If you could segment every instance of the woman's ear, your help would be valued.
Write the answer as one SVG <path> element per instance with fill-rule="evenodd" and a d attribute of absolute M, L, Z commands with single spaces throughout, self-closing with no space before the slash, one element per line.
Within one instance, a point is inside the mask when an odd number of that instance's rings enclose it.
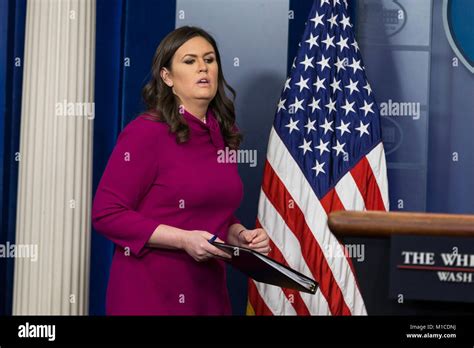
<path fill-rule="evenodd" d="M 172 87 L 173 87 L 173 83 L 170 77 L 170 73 L 167 68 L 162 68 L 160 72 L 160 75 L 163 81 L 167 86 Z"/>

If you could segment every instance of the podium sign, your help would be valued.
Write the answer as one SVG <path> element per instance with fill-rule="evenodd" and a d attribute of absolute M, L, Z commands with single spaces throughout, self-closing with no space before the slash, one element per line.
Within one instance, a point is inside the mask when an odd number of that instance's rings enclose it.
<path fill-rule="evenodd" d="M 420 236 L 399 236 L 393 235 L 391 239 L 390 272 L 390 298 L 410 300 L 454 301 L 459 302 L 474 302 L 474 240 L 470 238 L 463 238 Z"/>

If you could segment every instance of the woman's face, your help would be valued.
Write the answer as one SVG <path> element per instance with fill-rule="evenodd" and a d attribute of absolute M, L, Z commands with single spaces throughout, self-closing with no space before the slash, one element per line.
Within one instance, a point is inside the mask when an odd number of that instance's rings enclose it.
<path fill-rule="evenodd" d="M 207 101 L 208 104 L 215 96 L 217 92 L 218 68 L 215 51 L 210 43 L 202 37 L 197 36 L 184 43 L 175 53 L 172 59 L 171 72 L 164 68 L 162 70 L 161 75 L 165 83 L 173 89 L 174 94 L 178 96 L 183 104 L 194 103 L 198 101 Z M 203 79 L 208 80 L 205 82 L 199 82 Z"/>

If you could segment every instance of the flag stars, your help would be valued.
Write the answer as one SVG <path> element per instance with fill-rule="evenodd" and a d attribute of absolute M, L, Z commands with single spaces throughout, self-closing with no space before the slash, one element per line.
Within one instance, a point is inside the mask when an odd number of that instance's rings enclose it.
<path fill-rule="evenodd" d="M 308 117 L 308 121 L 307 124 L 303 127 L 307 128 L 307 134 L 309 134 L 311 130 L 316 131 L 315 127 L 314 126 L 314 125 L 316 121 L 316 120 L 311 121 Z"/>
<path fill-rule="evenodd" d="M 349 46 L 347 44 L 348 38 L 343 39 L 343 37 L 341 36 L 339 41 L 335 44 L 338 45 L 340 47 L 340 51 L 342 52 L 344 48 L 350 49 L 349 48 Z"/>
<path fill-rule="evenodd" d="M 286 110 L 285 106 L 284 105 L 286 101 L 286 99 L 280 99 L 278 103 L 278 108 L 277 112 L 279 112 L 283 109 Z"/>
<path fill-rule="evenodd" d="M 357 87 L 358 83 L 357 79 L 356 81 L 352 81 L 352 79 L 350 79 L 350 84 L 347 86 L 344 87 L 350 90 L 350 94 L 351 96 L 354 91 L 360 92 L 358 88 Z"/>
<path fill-rule="evenodd" d="M 307 143 L 306 139 L 303 139 L 304 142 L 303 145 L 299 146 L 299 148 L 303 149 L 303 155 L 305 155 L 307 151 L 313 152 L 311 151 L 313 151 L 310 146 L 312 142 L 313 141 L 308 141 Z"/>
<path fill-rule="evenodd" d="M 310 48 L 309 46 L 310 51 L 313 47 L 314 46 L 319 47 L 317 41 L 319 37 L 319 36 L 314 37 L 312 32 L 311 34 L 310 32 L 310 38 L 308 40 L 304 41 L 309 44 Z"/>
<path fill-rule="evenodd" d="M 362 72 L 361 64 L 360 66 L 361 62 L 360 60 L 356 60 L 354 57 L 352 60 L 352 64 L 348 66 L 350 66 L 353 70 L 354 75 L 357 71 L 357 70 L 361 70 Z"/>
<path fill-rule="evenodd" d="M 336 156 L 337 156 L 341 153 L 345 153 L 344 149 L 343 149 L 345 145 L 345 143 L 341 144 L 340 145 L 339 140 L 336 140 L 336 146 L 332 147 L 336 152 Z"/>
<path fill-rule="evenodd" d="M 341 69 L 343 70 L 346 70 L 345 66 L 346 58 L 345 58 L 341 60 L 338 55 L 337 60 L 338 61 L 334 64 L 337 68 L 337 70 L 338 74 Z"/>
<path fill-rule="evenodd" d="M 347 26 L 352 27 L 352 25 L 350 23 L 350 17 L 346 17 L 345 14 L 342 14 L 343 18 L 340 22 L 341 25 L 343 25 L 343 31 L 344 29 L 345 31 Z"/>
<path fill-rule="evenodd" d="M 330 59 L 329 57 L 327 58 L 324 57 L 324 54 L 323 54 L 320 61 L 316 63 L 321 66 L 321 72 L 323 72 L 326 67 L 329 69 L 330 69 L 329 61 Z"/>
<path fill-rule="evenodd" d="M 325 162 L 321 163 L 320 164 L 318 160 L 316 160 L 316 164 L 315 165 L 312 169 L 316 171 L 316 176 L 317 176 L 321 173 L 326 173 L 324 169 L 323 168 L 325 164 Z"/>
<path fill-rule="evenodd" d="M 328 131 L 329 131 L 333 132 L 333 128 L 332 127 L 333 121 L 329 122 L 328 119 L 325 119 L 325 123 L 319 126 L 324 129 L 324 134 L 325 136 Z"/>
<path fill-rule="evenodd" d="M 309 58 L 308 57 L 305 53 L 305 60 L 299 63 L 300 64 L 304 65 L 305 67 L 305 71 L 306 71 L 308 67 L 314 68 L 313 64 L 312 63 L 313 57 Z"/>
<path fill-rule="evenodd" d="M 324 78 L 321 80 L 319 76 L 317 76 L 317 81 L 313 84 L 316 88 L 317 93 L 322 87 L 322 89 L 326 89 L 326 86 L 325 88 L 324 83 L 326 79 Z"/>
<path fill-rule="evenodd" d="M 337 112 L 336 107 L 336 101 L 333 101 L 330 97 L 329 99 L 329 103 L 325 105 L 328 109 L 328 112 L 329 114 L 333 111 Z"/>
<path fill-rule="evenodd" d="M 367 113 L 374 113 L 373 109 L 372 111 L 373 102 L 369 104 L 368 104 L 366 100 L 364 100 L 364 106 L 360 108 L 360 109 L 364 111 L 364 115 L 365 117 L 369 114 Z"/>
<path fill-rule="evenodd" d="M 287 89 L 291 89 L 290 85 L 291 77 L 289 77 L 286 81 L 284 86 L 284 90 L 282 91 L 285 91 Z"/>
<path fill-rule="evenodd" d="M 340 89 L 340 84 L 341 80 L 337 80 L 335 76 L 333 80 L 333 81 L 330 86 L 331 86 L 332 90 L 333 88 L 333 93 L 334 93 L 338 90 L 342 91 L 341 87 Z"/>
<path fill-rule="evenodd" d="M 290 118 L 290 122 L 284 127 L 288 127 L 289 129 L 289 133 L 291 134 L 293 130 L 298 130 L 299 132 L 299 127 L 298 129 L 297 124 L 299 121 L 300 120 L 295 120 L 294 122 L 292 118 Z"/>
<path fill-rule="evenodd" d="M 360 132 L 360 137 L 361 137 L 365 134 L 370 135 L 368 129 L 368 125 L 369 127 L 370 123 L 364 124 L 361 120 L 360 122 L 360 126 L 356 128 L 355 129 Z"/>
<path fill-rule="evenodd" d="M 367 90 L 368 95 L 370 96 L 370 95 L 372 91 L 371 87 L 368 81 L 367 83 L 363 88 Z"/>
<path fill-rule="evenodd" d="M 349 121 L 346 125 L 342 119 L 341 122 L 340 126 L 339 126 L 335 128 L 341 131 L 341 136 L 343 136 L 345 132 L 351 133 L 351 132 L 348 127 L 349 127 L 350 123 Z"/>
<path fill-rule="evenodd" d="M 299 86 L 300 90 L 299 89 L 300 94 L 304 88 L 308 89 L 309 91 L 309 88 L 307 84 L 307 83 L 309 79 L 310 78 L 305 79 L 304 80 L 302 76 L 300 76 L 300 81 L 294 84 L 298 86 Z"/>
<path fill-rule="evenodd" d="M 335 24 L 337 27 L 337 16 L 338 18 L 337 14 L 332 15 L 327 21 L 331 24 L 330 25 L 331 30 Z"/>
<path fill-rule="evenodd" d="M 334 47 L 335 47 L 334 42 L 334 36 L 330 36 L 328 32 L 326 39 L 322 41 L 326 46 L 326 50 L 330 48 L 331 46 Z"/>
<path fill-rule="evenodd" d="M 317 28 L 318 25 L 320 25 L 324 26 L 324 24 L 322 20 L 324 16 L 324 13 L 323 15 L 319 15 L 318 12 L 316 12 L 315 17 L 309 20 L 313 22 L 314 22 L 314 28 Z"/>
<path fill-rule="evenodd" d="M 348 5 L 346 0 L 318 0 L 307 22 L 304 37 L 298 45 L 298 52 L 286 80 L 282 76 L 283 91 L 277 102 L 277 113 L 275 117 L 275 130 L 281 135 L 301 170 L 312 177 L 311 185 L 316 185 L 316 193 L 324 195 L 330 185 L 338 180 L 354 165 L 353 161 L 367 154 L 378 139 L 374 138 L 372 118 L 379 116 L 379 109 L 374 99 L 371 87 L 367 81 L 360 50 L 352 31 L 355 26 L 344 7 Z"/>
<path fill-rule="evenodd" d="M 320 137 L 320 142 L 318 146 L 314 147 L 320 151 L 320 155 L 321 157 L 324 152 L 330 152 L 328 148 L 329 141 L 324 143 Z"/>
<path fill-rule="evenodd" d="M 312 103 L 308 105 L 312 108 L 312 112 L 314 113 L 315 109 L 321 110 L 319 105 L 320 101 L 320 99 L 316 100 L 313 96 L 312 101 Z"/>
<path fill-rule="evenodd" d="M 349 103 L 349 102 L 346 98 L 346 102 L 345 105 L 341 106 L 345 111 L 345 115 L 347 116 L 349 112 L 354 112 L 355 114 L 355 109 L 354 111 L 353 106 L 355 103 L 356 102 Z"/>
<path fill-rule="evenodd" d="M 295 102 L 292 104 L 290 104 L 291 110 L 292 113 L 296 113 L 300 108 L 303 112 L 304 111 L 304 107 L 302 105 L 304 98 L 301 100 L 298 99 L 298 97 L 295 97 Z"/>
<path fill-rule="evenodd" d="M 355 49 L 357 53 L 359 51 L 359 47 L 357 42 L 354 40 L 354 42 L 350 45 L 353 46 Z"/>

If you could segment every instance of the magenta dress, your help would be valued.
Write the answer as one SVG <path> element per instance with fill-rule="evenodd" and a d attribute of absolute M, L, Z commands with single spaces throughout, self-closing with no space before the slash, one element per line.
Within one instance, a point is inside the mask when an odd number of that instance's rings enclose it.
<path fill-rule="evenodd" d="M 231 307 L 226 284 L 225 262 L 215 259 L 204 262 L 197 262 L 184 251 L 150 248 L 145 245 L 158 225 L 164 224 L 186 230 L 203 230 L 215 234 L 225 242 L 230 224 L 239 222 L 234 213 L 239 206 L 243 196 L 243 188 L 236 163 L 218 163 L 217 152 L 225 147 L 218 123 L 211 109 L 207 113 L 207 124 L 185 111 L 183 116 L 191 129 L 188 142 L 178 145 L 173 134 L 169 133 L 167 124 L 150 120 L 148 114 L 142 114 L 128 124 L 120 134 L 102 177 L 93 201 L 92 214 L 93 228 L 115 243 L 116 247 L 111 267 L 106 300 L 106 315 L 231 315 Z"/>

